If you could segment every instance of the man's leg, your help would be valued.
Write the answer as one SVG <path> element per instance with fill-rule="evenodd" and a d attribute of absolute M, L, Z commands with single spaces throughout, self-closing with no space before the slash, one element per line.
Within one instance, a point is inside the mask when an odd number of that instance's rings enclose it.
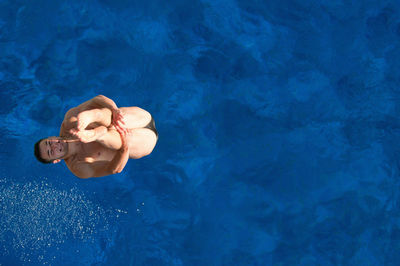
<path fill-rule="evenodd" d="M 156 145 L 157 141 L 157 137 L 151 130 L 142 128 L 131 129 L 131 133 L 127 135 L 127 141 L 129 148 L 130 158 L 138 159 L 151 153 Z M 108 129 L 108 132 L 98 139 L 97 142 L 110 149 L 117 150 L 121 148 L 122 143 L 120 135 L 115 129 Z"/>
<path fill-rule="evenodd" d="M 130 159 L 131 158 L 138 159 L 148 155 L 151 153 L 156 145 L 157 141 L 156 135 L 151 130 L 143 128 L 139 128 L 135 129 L 132 129 L 129 135 L 127 135 L 127 141 L 129 148 Z"/>
<path fill-rule="evenodd" d="M 112 122 L 112 111 L 106 107 L 101 109 L 93 109 L 84 111 L 78 114 L 78 125 L 81 130 L 86 129 L 86 127 L 92 123 L 97 123 L 104 126 L 109 127 Z M 145 110 L 139 107 L 123 107 L 119 108 L 121 111 L 124 117 L 125 126 L 124 127 L 128 129 L 141 128 L 147 125 L 151 120 L 151 114 Z"/>
<path fill-rule="evenodd" d="M 115 150 L 119 150 L 121 148 L 122 144 L 121 137 L 117 130 L 109 128 L 106 134 L 102 135 L 101 137 L 97 139 L 97 142 L 103 145 L 104 147 Z"/>
<path fill-rule="evenodd" d="M 130 151 L 132 147 L 144 147 L 144 149 L 140 148 L 136 151 L 132 151 L 141 155 L 140 157 L 151 153 L 156 143 L 156 139 L 147 144 L 148 138 L 144 132 L 151 135 L 151 139 L 156 135 L 148 129 L 141 129 L 151 121 L 151 114 L 145 110 L 139 107 L 121 107 L 120 109 L 124 117 L 125 126 L 124 127 L 130 130 Z M 122 144 L 120 136 L 111 124 L 112 120 L 112 113 L 110 109 L 106 108 L 94 109 L 84 111 L 78 114 L 78 125 L 84 129 L 94 123 L 102 125 L 108 128 L 108 132 L 96 141 L 108 148 L 119 150 Z M 133 133 L 132 129 L 139 129 Z"/>
<path fill-rule="evenodd" d="M 154 133 L 148 129 L 141 129 L 151 121 L 151 114 L 142 108 L 136 107 L 121 107 L 120 109 L 124 116 L 125 128 L 129 129 L 128 140 L 130 150 L 131 158 L 141 157 L 150 154 L 155 145 L 156 140 L 153 141 Z M 113 126 L 110 126 L 107 133 L 97 140 L 105 147 L 117 150 L 121 147 L 122 144 L 120 135 Z M 104 124 L 109 122 L 108 117 L 109 113 L 102 109 L 89 110 L 88 115 L 94 117 L 91 119 Z"/>
<path fill-rule="evenodd" d="M 111 125 L 112 119 L 112 112 L 110 109 L 106 108 L 102 108 L 100 109 L 95 109 L 87 110 L 82 112 L 77 115 L 78 123 L 78 130 L 84 130 L 90 125 L 95 122 L 96 126 L 101 125 L 108 127 Z"/>
<path fill-rule="evenodd" d="M 119 108 L 121 111 L 124 117 L 125 128 L 129 129 L 142 128 L 146 126 L 151 120 L 151 114 L 145 110 L 139 107 L 134 106 L 136 107 L 123 107 Z"/>

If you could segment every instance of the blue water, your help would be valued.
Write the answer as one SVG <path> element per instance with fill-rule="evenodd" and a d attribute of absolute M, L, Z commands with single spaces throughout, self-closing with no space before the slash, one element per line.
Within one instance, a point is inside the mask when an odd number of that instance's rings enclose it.
<path fill-rule="evenodd" d="M 198 1 L 110 1 L 0 0 L 0 154 L 0 265 L 348 265 L 400 265 L 400 118 L 400 46 L 400 1 L 312 1 L 290 0 L 268 1 L 228 0 Z M 33 157 L 33 144 L 42 137 L 57 135 L 66 111 L 99 94 L 109 96 L 120 106 L 138 106 L 153 114 L 160 138 L 152 154 L 139 160 L 130 160 L 121 174 L 86 180 L 75 178 L 63 163 L 43 166 Z"/>

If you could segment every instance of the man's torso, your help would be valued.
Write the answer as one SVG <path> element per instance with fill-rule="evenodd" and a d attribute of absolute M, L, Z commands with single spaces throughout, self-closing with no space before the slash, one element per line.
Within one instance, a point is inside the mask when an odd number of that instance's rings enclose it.
<path fill-rule="evenodd" d="M 68 165 L 73 163 L 82 162 L 87 162 L 89 163 L 97 161 L 111 161 L 114 157 L 117 151 L 104 146 L 97 142 L 82 143 L 78 141 L 77 143 L 72 142 L 72 145 L 76 145 L 77 150 L 76 155 L 72 156 L 64 161 Z M 68 111 L 64 119 L 68 121 L 70 125 L 74 125 L 77 119 L 77 115 L 83 110 L 87 110 L 99 107 L 94 105 L 92 106 L 87 105 L 85 108 L 73 108 Z M 71 126 L 64 127 L 64 122 L 60 129 L 60 136 L 64 138 L 71 139 L 76 139 L 70 133 Z M 96 123 L 91 123 L 86 129 L 91 129 L 95 128 L 100 125 Z"/>

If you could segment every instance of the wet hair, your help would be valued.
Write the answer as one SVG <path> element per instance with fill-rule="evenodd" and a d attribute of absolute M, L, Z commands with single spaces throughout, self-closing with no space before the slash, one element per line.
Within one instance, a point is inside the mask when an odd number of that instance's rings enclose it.
<path fill-rule="evenodd" d="M 42 140 L 46 139 L 47 138 L 43 138 L 41 139 L 35 143 L 34 148 L 34 154 L 37 160 L 42 163 L 47 164 L 49 164 L 53 162 L 51 159 L 51 161 L 43 159 L 41 156 L 40 152 L 40 148 L 39 145 Z"/>

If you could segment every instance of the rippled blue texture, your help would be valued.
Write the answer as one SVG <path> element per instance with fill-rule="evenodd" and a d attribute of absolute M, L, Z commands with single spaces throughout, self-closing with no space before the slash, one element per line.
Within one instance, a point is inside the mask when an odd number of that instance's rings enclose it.
<path fill-rule="evenodd" d="M 400 70 L 400 2 L 383 0 L 360 1 L 244 0 L 143 1 L 113 0 L 84 1 L 26 0 L 2 0 L 0 4 L 0 251 L 0 265 L 367 265 L 400 265 L 400 163 Z M 38 163 L 33 156 L 33 144 L 42 137 L 57 135 L 66 111 L 99 94 L 109 96 L 120 106 L 138 106 L 153 114 L 160 138 L 152 154 L 139 160 L 130 160 L 121 174 L 96 179 L 80 180 L 70 173 L 64 163 L 49 166 Z"/>

